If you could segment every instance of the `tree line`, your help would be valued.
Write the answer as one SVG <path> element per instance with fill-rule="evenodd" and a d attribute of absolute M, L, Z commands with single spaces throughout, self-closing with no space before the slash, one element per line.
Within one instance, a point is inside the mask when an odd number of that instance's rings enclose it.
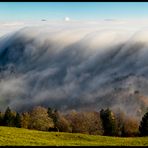
<path fill-rule="evenodd" d="M 123 112 L 119 110 L 119 111 L 115 113 L 108 108 L 106 109 L 101 109 L 99 112 L 93 111 L 88 112 L 88 111 L 83 112 L 71 111 L 67 113 L 63 113 L 55 109 L 49 107 L 49 108 L 42 107 L 40 106 L 35 106 L 31 111 L 19 113 L 11 110 L 8 106 L 5 112 L 0 112 L 0 126 L 5 126 L 22 128 L 38 130 L 43 131 L 56 131 L 60 132 L 79 133 L 83 133 L 93 135 L 117 136 L 123 137 L 140 136 L 148 136 L 148 112 L 145 113 L 140 122 L 134 118 L 126 116 Z"/>

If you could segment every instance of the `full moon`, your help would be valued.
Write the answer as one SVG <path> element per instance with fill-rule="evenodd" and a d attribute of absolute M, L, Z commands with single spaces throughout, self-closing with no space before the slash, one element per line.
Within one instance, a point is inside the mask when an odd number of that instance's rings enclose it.
<path fill-rule="evenodd" d="M 69 17 L 64 17 L 66 18 L 63 20 L 68 21 L 71 19 Z"/>

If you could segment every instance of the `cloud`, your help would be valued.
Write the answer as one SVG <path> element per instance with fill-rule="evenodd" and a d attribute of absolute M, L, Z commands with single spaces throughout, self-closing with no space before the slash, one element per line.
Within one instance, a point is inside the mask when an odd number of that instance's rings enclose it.
<path fill-rule="evenodd" d="M 12 26 L 21 26 L 25 24 L 22 22 L 11 22 L 9 23 L 4 23 L 3 26 L 11 27 Z"/>
<path fill-rule="evenodd" d="M 45 21 L 44 25 L 33 26 L 29 25 L 16 31 L 2 37 L 0 41 L 0 98 L 1 103 L 0 108 L 6 108 L 8 105 L 20 111 L 30 108 L 36 105 L 52 106 L 62 110 L 76 109 L 80 110 L 87 109 L 97 110 L 103 107 L 110 107 L 112 108 L 119 107 L 129 114 L 136 116 L 136 110 L 139 110 L 142 106 L 146 106 L 147 93 L 148 83 L 147 78 L 148 68 L 147 66 L 148 62 L 147 58 L 148 52 L 147 37 L 147 32 L 146 28 L 143 28 L 143 23 L 136 28 L 138 29 L 131 29 L 132 22 L 126 23 L 130 26 L 123 26 L 117 21 L 84 22 L 82 23 L 78 21 L 66 23 L 64 22 L 51 22 Z M 143 97 L 138 97 L 133 91 L 138 90 Z"/>

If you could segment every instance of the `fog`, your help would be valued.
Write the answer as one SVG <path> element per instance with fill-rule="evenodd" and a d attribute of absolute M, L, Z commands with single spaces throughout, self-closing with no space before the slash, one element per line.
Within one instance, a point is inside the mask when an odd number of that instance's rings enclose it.
<path fill-rule="evenodd" d="M 3 110 L 8 106 L 18 111 L 25 111 L 37 105 L 42 105 L 46 107 L 54 107 L 62 111 L 73 110 L 98 110 L 109 107 L 113 109 L 117 109 L 119 108 L 129 115 L 137 116 L 138 113 L 148 106 L 148 58 L 148 28 L 146 27 L 148 21 L 142 21 L 138 23 L 134 21 L 105 20 L 93 22 L 88 21 L 84 22 L 68 20 L 70 21 L 51 22 L 49 21 L 34 23 L 26 23 L 28 22 L 0 24 L 0 31 L 2 27 L 9 28 L 10 30 L 4 32 L 3 29 L 0 40 L 0 109 Z M 13 26 L 11 29 L 7 26 Z"/>

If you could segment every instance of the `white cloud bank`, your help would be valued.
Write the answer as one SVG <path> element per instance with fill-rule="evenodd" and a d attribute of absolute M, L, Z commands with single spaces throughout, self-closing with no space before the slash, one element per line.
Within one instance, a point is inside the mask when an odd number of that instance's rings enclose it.
<path fill-rule="evenodd" d="M 9 32 L 15 31 L 19 29 L 24 27 L 35 26 L 55 26 L 63 26 L 65 25 L 65 21 L 70 23 L 66 24 L 68 26 L 64 26 L 69 28 L 70 25 L 72 29 L 73 28 L 80 28 L 78 27 L 85 28 L 94 28 L 94 30 L 97 29 L 118 29 L 116 30 L 125 29 L 131 31 L 135 31 L 143 28 L 148 27 L 148 20 L 121 20 L 107 19 L 95 21 L 78 21 L 70 20 L 70 18 L 65 16 L 64 21 L 48 21 L 50 20 L 42 21 L 43 20 L 37 21 L 1 21 L 0 24 L 0 36 L 1 36 L 8 33 Z"/>
<path fill-rule="evenodd" d="M 108 20 L 93 21 L 75 21 L 71 20 L 66 22 L 64 21 L 42 21 L 30 22 L 26 21 L 22 22 L 0 22 L 0 34 L 1 36 L 0 43 L 0 99 L 1 103 L 0 108 L 6 108 L 8 105 L 16 109 L 21 110 L 28 108 L 34 105 L 38 105 L 53 106 L 64 110 L 71 109 L 99 109 L 103 107 L 119 107 L 129 114 L 136 115 L 136 111 L 147 105 L 148 101 L 147 93 L 148 85 L 148 62 L 147 58 L 148 54 L 148 20 Z M 139 97 L 134 94 L 135 89 L 140 91 Z"/>

